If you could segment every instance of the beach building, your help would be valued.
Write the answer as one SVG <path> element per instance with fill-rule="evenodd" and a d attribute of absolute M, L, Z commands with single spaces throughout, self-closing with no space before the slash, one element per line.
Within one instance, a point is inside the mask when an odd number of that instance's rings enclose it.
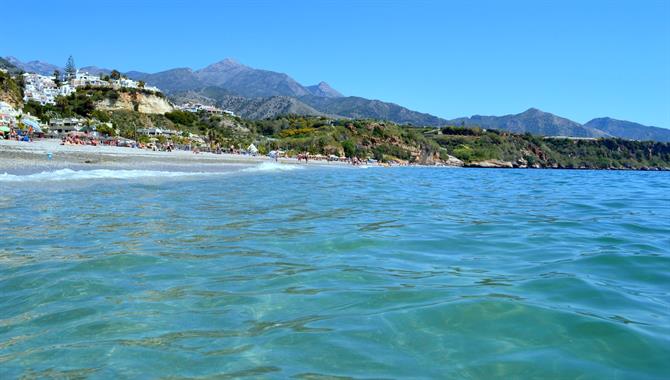
<path fill-rule="evenodd" d="M 80 131 L 84 125 L 81 119 L 74 118 L 56 118 L 49 121 L 49 128 L 51 132 L 65 133 L 75 131 Z"/>

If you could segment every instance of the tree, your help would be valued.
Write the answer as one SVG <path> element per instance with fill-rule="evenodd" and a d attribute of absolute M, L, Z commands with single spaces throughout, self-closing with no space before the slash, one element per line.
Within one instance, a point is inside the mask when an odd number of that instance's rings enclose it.
<path fill-rule="evenodd" d="M 53 71 L 54 81 L 57 86 L 59 86 L 61 82 L 61 74 L 59 70 L 57 69 Z"/>
<path fill-rule="evenodd" d="M 76 76 L 77 71 L 74 60 L 72 55 L 70 55 L 67 61 L 65 68 L 65 72 L 66 78 L 67 80 L 74 79 Z"/>
<path fill-rule="evenodd" d="M 116 71 L 115 69 L 111 71 L 110 77 L 115 80 L 119 80 L 121 78 L 121 74 L 117 69 Z"/>
<path fill-rule="evenodd" d="M 354 143 L 350 140 L 346 140 L 341 143 L 346 157 L 351 158 L 355 156 L 356 149 Z"/>
<path fill-rule="evenodd" d="M 142 89 L 145 88 L 146 83 L 144 81 L 140 80 L 139 82 L 138 80 L 138 88 Z"/>

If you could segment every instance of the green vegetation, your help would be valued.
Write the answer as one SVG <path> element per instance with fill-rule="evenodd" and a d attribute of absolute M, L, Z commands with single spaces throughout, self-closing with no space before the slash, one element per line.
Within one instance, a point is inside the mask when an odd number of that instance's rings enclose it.
<path fill-rule="evenodd" d="M 21 105 L 22 101 L 22 92 L 21 83 L 8 74 L 0 71 L 0 101 L 4 101 L 15 106 Z M 22 77 L 18 76 L 17 79 Z"/>
<path fill-rule="evenodd" d="M 67 80 L 71 79 L 76 77 L 76 74 L 77 70 L 75 64 L 74 59 L 72 55 L 70 55 L 66 63 L 65 68 L 65 75 Z"/>
<path fill-rule="evenodd" d="M 567 168 L 589 168 L 593 169 L 622 168 L 670 167 L 670 144 L 664 143 L 635 141 L 612 138 L 589 139 L 548 138 L 526 134 L 521 135 L 489 130 L 449 127 L 442 130 L 443 134 L 434 136 L 435 141 L 450 154 L 470 164 L 486 160 L 499 160 L 511 162 L 514 166 L 525 166 Z"/>

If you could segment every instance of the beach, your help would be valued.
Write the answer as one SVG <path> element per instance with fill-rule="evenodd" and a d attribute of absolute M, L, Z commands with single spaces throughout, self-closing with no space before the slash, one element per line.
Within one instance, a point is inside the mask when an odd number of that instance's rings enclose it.
<path fill-rule="evenodd" d="M 208 167 L 212 168 L 228 166 L 232 167 L 256 165 L 265 162 L 274 162 L 270 157 L 233 154 L 216 154 L 207 152 L 195 153 L 191 151 L 177 150 L 170 152 L 125 147 L 80 145 L 61 145 L 61 141 L 57 139 L 47 139 L 24 142 L 0 139 L 0 172 L 16 173 L 24 171 L 33 172 L 43 170 L 53 170 L 67 168 L 76 168 L 80 169 L 93 168 L 124 169 L 153 169 L 160 168 L 166 170 L 173 168 L 182 170 L 186 167 Z M 298 165 L 347 165 L 343 163 L 312 160 L 300 163 L 295 158 L 281 158 L 277 161 L 282 164 Z"/>

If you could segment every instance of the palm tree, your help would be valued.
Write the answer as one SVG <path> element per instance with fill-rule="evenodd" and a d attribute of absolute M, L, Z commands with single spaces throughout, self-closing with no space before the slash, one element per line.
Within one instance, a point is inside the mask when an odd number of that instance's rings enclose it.
<path fill-rule="evenodd" d="M 210 128 L 206 130 L 206 132 L 205 136 L 208 141 L 211 150 L 212 148 L 213 150 L 214 144 L 218 139 L 219 138 L 217 130 L 213 129 L 214 128 Z"/>

